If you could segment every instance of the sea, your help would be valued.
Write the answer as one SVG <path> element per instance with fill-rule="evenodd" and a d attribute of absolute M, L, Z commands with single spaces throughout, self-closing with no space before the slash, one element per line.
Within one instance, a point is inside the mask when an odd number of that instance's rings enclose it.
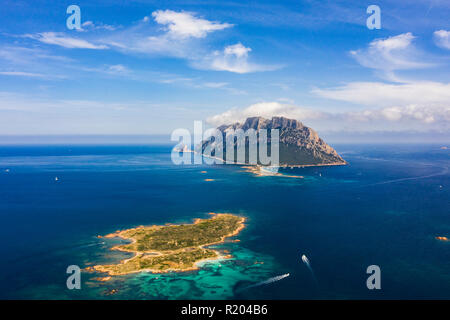
<path fill-rule="evenodd" d="M 337 144 L 333 146 L 349 164 L 345 166 L 294 168 L 280 169 L 281 175 L 256 175 L 236 165 L 174 165 L 171 160 L 171 145 L 157 144 L 153 145 L 64 145 L 0 146 L 0 299 L 354 299 L 450 299 L 450 240 L 450 210 L 450 150 L 441 145 L 427 144 Z M 236 236 L 212 248 L 230 254 L 232 258 L 203 262 L 196 271 L 155 274 L 145 272 L 102 279 L 107 275 L 88 272 L 93 265 L 118 263 L 132 254 L 110 249 L 125 240 L 98 237 L 115 231 L 142 225 L 192 223 L 194 219 L 211 217 L 210 212 L 235 214 L 246 217 L 246 227 Z M 68 289 L 68 267 L 74 265 L 80 268 L 81 289 Z M 369 289 L 367 283 L 374 265 L 379 267 L 379 289 Z"/>

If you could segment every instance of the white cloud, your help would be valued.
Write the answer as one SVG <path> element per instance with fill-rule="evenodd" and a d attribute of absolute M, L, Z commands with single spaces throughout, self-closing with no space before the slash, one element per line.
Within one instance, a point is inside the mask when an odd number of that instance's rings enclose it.
<path fill-rule="evenodd" d="M 263 71 L 272 71 L 281 68 L 281 66 L 269 65 L 261 65 L 249 62 L 248 57 L 249 52 L 251 52 L 251 48 L 245 47 L 240 43 L 239 43 L 225 47 L 222 52 L 216 51 L 211 55 L 200 61 L 194 62 L 193 65 L 201 69 L 207 69 L 219 71 L 225 71 L 242 74 L 247 73 Z"/>
<path fill-rule="evenodd" d="M 51 44 L 69 48 L 100 49 L 114 49 L 124 53 L 171 56 L 188 60 L 192 67 L 207 70 L 227 71 L 237 73 L 246 73 L 279 69 L 281 66 L 255 64 L 249 61 L 249 53 L 251 49 L 239 43 L 225 47 L 222 51 L 215 51 L 211 53 L 204 44 L 204 40 L 210 33 L 232 27 L 232 24 L 212 21 L 197 17 L 194 13 L 186 12 L 177 12 L 170 10 L 160 10 L 152 12 L 152 17 L 157 24 L 163 27 L 163 32 L 158 33 L 155 27 L 150 24 L 150 19 L 147 15 L 133 26 L 105 34 L 100 37 L 91 37 L 89 41 L 79 38 L 70 37 L 63 33 L 47 32 L 25 35 L 25 37 L 31 38 L 47 44 Z M 110 29 L 109 26 L 103 25 L 96 26 L 91 20 L 82 24 L 85 29 Z"/>
<path fill-rule="evenodd" d="M 115 65 L 108 66 L 108 68 L 107 70 L 112 73 L 117 73 L 119 74 L 128 73 L 131 71 L 128 68 L 123 65 L 119 64 Z"/>
<path fill-rule="evenodd" d="M 432 64 L 422 62 L 418 59 L 419 54 L 413 44 L 413 41 L 416 37 L 409 33 L 406 33 L 384 39 L 379 39 L 372 41 L 366 49 L 361 49 L 354 51 L 350 51 L 350 54 L 362 65 L 369 68 L 390 72 L 396 70 L 422 68 L 432 66 Z"/>
<path fill-rule="evenodd" d="M 91 21 L 86 21 L 80 26 L 82 27 L 81 31 L 94 30 L 105 29 L 103 30 L 113 31 L 117 29 L 117 27 L 111 25 L 103 24 L 97 24 Z"/>
<path fill-rule="evenodd" d="M 165 25 L 170 36 L 176 38 L 187 38 L 191 37 L 196 38 L 204 38 L 208 33 L 219 30 L 222 30 L 233 26 L 232 24 L 215 22 L 195 17 L 194 13 L 184 12 L 177 12 L 170 10 L 159 10 L 152 13 L 153 18 L 158 24 Z"/>
<path fill-rule="evenodd" d="M 359 104 L 373 106 L 412 105 L 416 104 L 423 105 L 450 105 L 450 83 L 430 82 L 432 81 L 424 82 L 413 82 L 402 84 L 388 84 L 380 82 L 354 82 L 338 87 L 327 89 L 314 89 L 312 92 L 326 98 Z"/>
<path fill-rule="evenodd" d="M 383 109 L 367 110 L 356 112 L 350 112 L 346 114 L 349 120 L 366 122 L 369 121 L 386 120 L 392 122 L 411 121 L 430 125 L 436 123 L 440 123 L 448 125 L 450 120 L 450 105 L 446 106 L 434 106 L 412 105 L 414 104 L 401 107 L 398 106 L 382 108 Z"/>
<path fill-rule="evenodd" d="M 81 26 L 86 28 L 90 28 L 94 27 L 94 23 L 91 21 L 87 21 L 83 23 L 82 24 Z"/>
<path fill-rule="evenodd" d="M 226 82 L 206 82 L 202 85 L 209 88 L 223 88 L 229 85 L 228 84 L 227 82 Z"/>
<path fill-rule="evenodd" d="M 382 126 L 386 127 L 389 123 L 397 123 L 401 124 L 400 128 L 421 129 L 425 128 L 442 130 L 450 128 L 450 83 L 430 82 L 414 82 L 403 84 L 390 84 L 375 82 L 355 82 L 339 87 L 328 89 L 316 89 L 312 92 L 323 97 L 335 100 L 358 104 L 366 106 L 366 110 L 346 112 L 342 114 L 344 120 L 354 123 L 369 122 L 375 126 Z"/>
<path fill-rule="evenodd" d="M 0 71 L 0 75 L 15 76 L 32 77 L 37 77 L 42 78 L 46 77 L 45 75 L 37 73 L 24 72 L 20 71 L 2 71 L 1 73 Z"/>
<path fill-rule="evenodd" d="M 443 48 L 448 49 L 450 50 L 450 31 L 443 30 L 439 30 L 434 32 L 434 40 L 437 45 Z"/>
<path fill-rule="evenodd" d="M 106 39 L 105 43 L 122 51 L 126 52 L 130 52 L 167 55 L 187 59 L 194 68 L 209 70 L 226 71 L 236 73 L 247 73 L 261 71 L 270 71 L 280 68 L 280 66 L 274 66 L 262 65 L 249 62 L 249 53 L 251 49 L 239 43 L 225 47 L 222 51 L 215 51 L 209 54 L 205 52 L 205 48 L 197 40 L 207 37 L 208 33 L 232 27 L 232 24 L 215 22 L 196 17 L 195 14 L 187 12 L 177 12 L 169 10 L 159 10 L 152 13 L 152 16 L 157 23 L 164 26 L 165 33 L 158 35 L 148 35 L 149 22 L 149 18 L 145 17 L 138 25 L 115 36 Z"/>
<path fill-rule="evenodd" d="M 125 75 L 128 79 L 134 80 L 138 80 L 139 79 L 134 76 L 134 72 L 125 66 L 121 64 L 116 64 L 118 65 L 103 65 L 96 67 L 84 67 L 80 68 L 80 70 L 85 71 L 91 73 L 95 72 L 101 74 L 116 76 L 120 76 L 122 79 Z"/>
<path fill-rule="evenodd" d="M 72 48 L 93 49 L 107 49 L 108 47 L 104 45 L 97 45 L 82 39 L 75 38 L 69 37 L 62 33 L 50 32 L 42 32 L 44 33 L 39 33 L 35 35 L 25 35 L 25 36 L 39 41 L 44 43 L 49 44 L 61 46 L 67 48 Z"/>
<path fill-rule="evenodd" d="M 225 29 L 233 25 L 226 23 L 220 23 L 196 17 L 194 13 L 182 12 L 177 12 L 169 10 L 160 10 L 152 13 L 152 16 L 157 25 L 162 26 L 163 32 L 158 32 L 154 24 L 150 23 L 150 17 L 147 16 L 140 20 L 136 25 L 108 35 L 98 41 L 124 53 L 134 53 L 152 55 L 160 55 L 176 57 L 191 60 L 197 60 L 207 55 L 202 44 L 203 39 L 213 32 Z"/>
<path fill-rule="evenodd" d="M 228 46 L 227 46 L 224 51 L 224 54 L 227 56 L 234 56 L 237 58 L 247 58 L 248 56 L 248 54 L 251 50 L 251 48 L 247 48 L 245 47 L 240 43 L 237 44 Z"/>

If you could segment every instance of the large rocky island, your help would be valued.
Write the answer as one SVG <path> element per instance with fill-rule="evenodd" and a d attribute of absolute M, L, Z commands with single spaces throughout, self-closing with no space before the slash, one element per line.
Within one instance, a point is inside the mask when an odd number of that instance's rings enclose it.
<path fill-rule="evenodd" d="M 205 247 L 222 242 L 227 238 L 236 235 L 244 228 L 245 218 L 231 214 L 214 214 L 211 219 L 197 219 L 193 224 L 171 225 L 160 226 L 156 225 L 150 226 L 142 226 L 109 234 L 104 238 L 113 238 L 118 237 L 132 241 L 131 243 L 117 246 L 111 249 L 135 253 L 132 258 L 124 260 L 117 264 L 107 265 L 97 265 L 92 268 L 96 271 L 108 273 L 110 275 L 121 275 L 144 271 L 159 273 L 174 271 L 186 271 L 196 269 L 199 262 L 206 260 L 217 259 L 221 257 L 219 252 Z"/>
<path fill-rule="evenodd" d="M 330 146 L 323 140 L 318 135 L 314 130 L 304 125 L 299 121 L 282 117 L 274 117 L 271 119 L 267 119 L 260 117 L 251 117 L 246 119 L 243 123 L 236 123 L 217 127 L 223 134 L 225 142 L 226 133 L 232 130 L 241 129 L 245 131 L 252 128 L 258 132 L 261 128 L 269 131 L 272 129 L 279 129 L 279 166 L 294 166 L 333 165 L 342 165 L 346 164 L 345 160 Z M 201 148 L 203 152 L 208 145 L 214 141 L 211 139 L 202 142 Z M 271 139 L 269 135 L 267 141 L 270 149 Z M 226 146 L 224 146 L 223 158 L 225 159 L 226 153 Z"/>

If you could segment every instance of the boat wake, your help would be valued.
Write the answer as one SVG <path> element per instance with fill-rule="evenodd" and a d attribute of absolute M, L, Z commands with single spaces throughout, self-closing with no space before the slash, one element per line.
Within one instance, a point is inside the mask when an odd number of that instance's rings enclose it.
<path fill-rule="evenodd" d="M 240 291 L 246 290 L 251 288 L 258 287 L 264 285 L 270 284 L 281 280 L 290 276 L 290 274 L 289 273 L 273 277 L 261 282 L 245 287 L 239 290 Z"/>
<path fill-rule="evenodd" d="M 314 281 L 316 285 L 318 284 L 315 274 L 312 268 L 309 260 L 306 256 L 306 255 L 303 254 L 301 258 L 303 262 L 307 267 L 311 274 Z"/>
<path fill-rule="evenodd" d="M 416 180 L 424 179 L 438 176 L 445 175 L 449 172 L 448 167 L 445 167 L 442 171 L 432 174 L 421 176 L 412 177 L 396 179 L 384 181 L 366 185 L 362 186 L 365 187 L 370 186 L 387 184 L 401 182 L 403 181 Z"/>

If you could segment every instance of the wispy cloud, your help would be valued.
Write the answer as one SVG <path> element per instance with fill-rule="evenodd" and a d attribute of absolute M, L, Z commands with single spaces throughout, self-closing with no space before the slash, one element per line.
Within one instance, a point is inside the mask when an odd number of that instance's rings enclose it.
<path fill-rule="evenodd" d="M 7 76 L 12 76 L 29 77 L 49 80 L 54 79 L 61 79 L 68 78 L 63 73 L 63 69 L 74 61 L 71 59 L 63 56 L 59 56 L 51 54 L 47 51 L 39 48 L 29 48 L 14 46 L 5 46 L 0 49 L 0 65 L 2 65 L 1 72 L 0 74 Z"/>
<path fill-rule="evenodd" d="M 80 31 L 100 30 L 104 30 L 113 31 L 117 29 L 118 27 L 110 25 L 99 23 L 95 23 L 91 21 L 86 21 L 80 26 L 82 27 Z"/>
<path fill-rule="evenodd" d="M 193 87 L 200 88 L 204 88 L 217 89 L 224 90 L 234 95 L 246 95 L 247 93 L 246 91 L 241 89 L 237 89 L 231 86 L 230 85 L 229 83 L 225 82 L 202 82 L 198 84 L 193 85 L 195 86 Z"/>
<path fill-rule="evenodd" d="M 119 37 L 114 37 L 106 40 L 107 44 L 120 50 L 126 52 L 135 52 L 139 53 L 167 55 L 187 59 L 192 67 L 204 70 L 226 71 L 236 73 L 247 73 L 261 71 L 270 71 L 280 68 L 280 66 L 271 66 L 258 64 L 249 62 L 249 53 L 251 49 L 239 43 L 227 46 L 221 51 L 216 50 L 211 53 L 205 52 L 205 49 L 195 40 L 206 38 L 209 33 L 232 27 L 232 24 L 216 22 L 197 17 L 194 13 L 186 12 L 176 12 L 169 10 L 160 10 L 152 13 L 155 22 L 163 26 L 164 33 L 159 35 L 154 35 L 148 36 L 148 26 L 150 19 L 143 19 L 137 26 L 124 31 Z"/>
<path fill-rule="evenodd" d="M 439 30 L 434 32 L 434 40 L 437 45 L 445 49 L 449 49 L 450 51 L 450 31 L 444 30 Z"/>
<path fill-rule="evenodd" d="M 228 86 L 228 83 L 226 82 L 206 82 L 203 84 L 205 87 L 214 88 L 223 88 Z"/>
<path fill-rule="evenodd" d="M 66 99 L 53 99 L 45 95 L 29 95 L 17 93 L 0 91 L 0 134 L 7 135 L 48 134 L 116 134 L 142 134 L 169 133 L 176 128 L 183 126 L 183 120 L 190 116 L 199 119 L 201 112 L 187 105 L 179 105 L 175 103 L 165 104 L 153 101 L 128 99 L 124 101 L 108 101 L 70 98 Z M 158 116 L 157 121 L 149 125 L 149 119 L 154 118 L 156 113 Z M 174 113 L 178 115 L 179 119 L 173 117 Z"/>
<path fill-rule="evenodd" d="M 49 32 L 39 33 L 34 35 L 28 34 L 24 36 L 30 38 L 31 38 L 39 41 L 43 43 L 55 45 L 67 48 L 92 49 L 105 49 L 109 48 L 105 45 L 99 44 L 98 45 L 82 39 L 70 37 L 63 33 Z"/>
<path fill-rule="evenodd" d="M 0 71 L 0 75 L 12 76 L 29 77 L 45 78 L 47 76 L 43 74 L 34 73 L 19 71 Z"/>
<path fill-rule="evenodd" d="M 432 66 L 434 65 L 430 63 L 421 61 L 419 52 L 412 43 L 416 37 L 411 33 L 409 32 L 400 35 L 389 37 L 385 39 L 378 39 L 371 42 L 370 43 L 367 48 L 351 51 L 350 53 L 362 66 L 384 72 L 390 79 L 395 81 L 395 77 L 392 72 L 396 70 L 400 70 L 424 68 Z"/>
<path fill-rule="evenodd" d="M 62 56 L 54 55 L 45 50 L 38 48 L 30 48 L 18 46 L 4 46 L 0 48 L 0 59 L 6 60 L 9 64 L 18 65 L 29 65 L 34 63 L 37 61 L 48 61 L 48 60 L 65 63 L 72 62 L 74 61 L 68 57 Z"/>
<path fill-rule="evenodd" d="M 102 28 L 111 31 L 101 37 L 90 37 L 90 41 L 80 38 L 71 37 L 63 33 L 47 32 L 25 35 L 25 37 L 31 38 L 47 44 L 55 45 L 67 48 L 90 49 L 114 49 L 126 54 L 139 54 L 168 56 L 186 59 L 192 67 L 204 70 L 226 71 L 236 73 L 244 73 L 277 70 L 280 66 L 258 64 L 249 61 L 249 53 L 252 49 L 240 43 L 227 46 L 222 50 L 210 51 L 209 47 L 203 43 L 209 34 L 233 27 L 233 24 L 207 20 L 191 12 L 178 12 L 170 10 L 157 10 L 152 13 L 151 17 L 147 16 L 130 27 L 115 31 L 113 27 L 102 25 L 96 25 L 89 20 L 82 25 L 85 30 Z M 151 24 L 152 17 L 157 27 Z"/>
<path fill-rule="evenodd" d="M 450 83 L 432 82 L 424 82 L 413 82 L 402 84 L 390 84 L 379 82 L 353 82 L 342 86 L 325 89 L 316 88 L 312 92 L 322 97 L 342 101 L 353 103 L 361 105 L 374 106 L 408 105 L 412 104 L 433 105 L 450 105 Z"/>
<path fill-rule="evenodd" d="M 0 92 L 0 110 L 31 111 L 38 112 L 45 112 L 58 110 L 62 111 L 66 110 L 90 110 L 94 109 L 117 110 L 122 109 L 125 105 L 122 103 L 111 103 L 99 101 L 89 100 L 59 99 L 53 99 L 49 100 L 44 98 L 35 96 L 31 97 L 26 95 L 10 92 Z M 131 106 L 137 105 L 135 103 L 128 104 Z"/>
<path fill-rule="evenodd" d="M 132 76 L 133 72 L 132 70 L 131 70 L 127 67 L 121 64 L 118 64 L 114 65 L 103 65 L 99 67 L 93 68 L 84 67 L 80 70 L 84 71 L 101 73 L 109 75 L 117 75 L 122 77 L 125 76 Z"/>
<path fill-rule="evenodd" d="M 164 78 L 158 80 L 159 83 L 168 84 L 175 84 L 180 85 L 191 88 L 198 89 L 202 89 L 223 90 L 228 92 L 234 95 L 244 95 L 248 93 L 245 90 L 233 88 L 228 82 L 218 82 L 204 81 L 200 78 L 190 78 L 182 77 L 171 75 L 163 75 L 161 74 L 159 78 Z"/>

